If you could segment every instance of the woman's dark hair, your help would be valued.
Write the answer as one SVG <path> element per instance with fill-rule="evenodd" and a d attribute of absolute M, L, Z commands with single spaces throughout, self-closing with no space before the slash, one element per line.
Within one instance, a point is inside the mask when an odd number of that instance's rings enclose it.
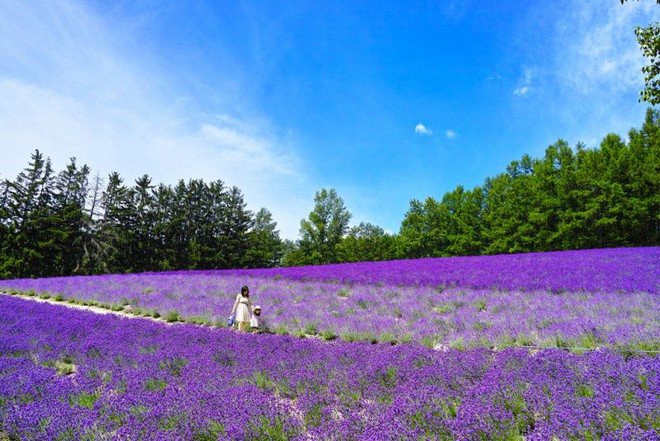
<path fill-rule="evenodd" d="M 241 295 L 245 296 L 249 296 L 249 288 L 247 286 L 243 286 L 241 289 Z"/>

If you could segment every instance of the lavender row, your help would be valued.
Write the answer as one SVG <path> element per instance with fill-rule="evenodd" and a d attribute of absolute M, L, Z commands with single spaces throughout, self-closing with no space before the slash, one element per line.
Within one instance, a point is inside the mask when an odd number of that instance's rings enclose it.
<path fill-rule="evenodd" d="M 628 357 L 604 350 L 577 356 L 563 351 L 528 352 L 517 348 L 498 352 L 481 349 L 441 352 L 414 345 L 384 345 L 332 343 L 289 337 L 242 334 L 181 324 L 169 326 L 146 321 L 99 315 L 4 296 L 0 301 L 0 429 L 12 437 L 25 440 L 58 439 L 290 439 L 297 440 L 510 439 L 523 436 L 527 439 L 660 439 L 660 357 Z"/>
<path fill-rule="evenodd" d="M 268 277 L 283 277 L 295 280 L 319 280 L 355 283 L 382 283 L 390 285 L 401 285 L 484 288 L 565 291 L 591 291 L 660 293 L 660 247 L 601 249 L 486 256 L 478 256 L 351 263 L 316 266 L 249 270 L 233 270 L 228 272 L 240 275 Z"/>
<path fill-rule="evenodd" d="M 353 284 L 377 284 L 393 286 L 456 287 L 483 289 L 571 291 L 644 293 L 660 294 L 660 247 L 602 249 L 486 256 L 417 259 L 376 262 L 366 262 L 300 267 L 241 270 L 185 271 L 156 274 L 194 274 L 209 277 L 223 277 L 230 274 L 246 278 L 282 278 L 301 281 L 325 281 Z M 5 286 L 9 281 L 0 281 Z"/>
<path fill-rule="evenodd" d="M 281 334 L 315 334 L 331 339 L 402 342 L 414 341 L 432 347 L 462 348 L 480 346 L 495 348 L 532 345 L 588 348 L 606 347 L 637 350 L 660 350 L 660 297 L 650 293 L 576 292 L 561 292 L 542 290 L 500 290 L 416 287 L 363 284 L 346 285 L 312 281 L 302 282 L 256 276 L 248 279 L 235 275 L 184 272 L 17 280 L 0 282 L 0 288 L 36 295 L 123 310 L 126 306 L 133 314 L 159 316 L 202 324 L 223 326 L 241 286 L 249 282 L 253 304 L 259 304 L 271 330 Z"/>

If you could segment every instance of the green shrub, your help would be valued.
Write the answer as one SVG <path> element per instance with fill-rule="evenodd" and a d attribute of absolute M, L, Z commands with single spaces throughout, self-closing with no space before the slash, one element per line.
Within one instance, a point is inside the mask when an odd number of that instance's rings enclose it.
<path fill-rule="evenodd" d="M 333 340 L 337 338 L 337 335 L 332 330 L 328 329 L 321 331 L 321 336 L 324 340 L 328 341 Z"/>
<path fill-rule="evenodd" d="M 171 310 L 167 313 L 166 317 L 166 321 L 169 322 L 176 322 L 183 321 L 183 320 L 180 314 L 177 310 Z"/>
<path fill-rule="evenodd" d="M 486 301 L 482 299 L 478 299 L 474 304 L 474 306 L 476 310 L 481 312 L 486 310 L 486 305 L 487 307 Z"/>
<path fill-rule="evenodd" d="M 305 325 L 304 331 L 306 335 L 317 335 L 318 333 L 318 327 L 317 323 L 313 322 L 310 322 Z"/>

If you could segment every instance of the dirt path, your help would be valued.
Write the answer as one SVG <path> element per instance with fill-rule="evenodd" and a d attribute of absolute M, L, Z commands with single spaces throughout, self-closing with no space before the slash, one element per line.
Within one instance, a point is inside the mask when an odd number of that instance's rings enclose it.
<path fill-rule="evenodd" d="M 111 314 L 134 319 L 144 319 L 168 325 L 175 325 L 185 323 L 190 325 L 213 329 L 228 329 L 228 328 L 205 324 L 201 324 L 185 321 L 179 321 L 173 322 L 161 317 L 156 318 L 152 316 L 137 315 L 130 312 L 130 306 L 124 307 L 124 310 L 117 311 L 96 306 L 82 305 L 75 303 L 71 303 L 67 301 L 57 301 L 52 298 L 46 299 L 36 296 L 31 296 L 20 294 L 10 294 L 6 292 L 0 291 L 0 296 L 17 297 L 23 299 L 45 303 L 87 311 L 99 314 Z M 322 336 L 317 335 L 305 334 L 303 337 L 323 340 Z M 235 328 L 231 329 L 238 332 Z M 3 441 L 1 437 L 0 441 Z"/>
<path fill-rule="evenodd" d="M 93 312 L 99 314 L 112 314 L 124 317 L 139 319 L 145 319 L 170 325 L 176 324 L 173 322 L 169 322 L 162 317 L 156 318 L 149 316 L 143 316 L 130 313 L 130 308 L 124 308 L 124 310 L 116 311 L 96 306 L 83 305 L 72 303 L 65 301 L 57 301 L 51 298 L 50 299 L 46 299 L 36 296 L 32 296 L 17 294 L 13 295 L 6 292 L 0 292 L 0 295 L 11 297 L 16 297 L 28 300 L 55 305 Z"/>

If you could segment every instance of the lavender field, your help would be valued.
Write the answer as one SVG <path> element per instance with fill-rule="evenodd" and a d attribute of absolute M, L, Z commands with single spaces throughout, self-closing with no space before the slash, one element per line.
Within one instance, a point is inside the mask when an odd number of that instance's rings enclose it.
<path fill-rule="evenodd" d="M 339 338 L 350 341 L 413 342 L 436 348 L 448 348 L 532 346 L 591 349 L 608 347 L 613 349 L 651 351 L 660 349 L 660 248 L 637 248 L 544 253 L 509 256 L 494 256 L 364 263 L 264 270 L 176 272 L 0 281 L 0 290 L 121 310 L 125 308 L 135 315 L 158 316 L 175 320 L 223 327 L 236 294 L 244 284 L 250 285 L 253 302 L 261 305 L 271 330 L 280 334 L 317 335 L 329 340 Z"/>
<path fill-rule="evenodd" d="M 0 298 L 0 427 L 12 439 L 87 439 L 284 440 L 523 439 L 660 439 L 660 357 L 626 356 L 611 350 L 593 351 L 580 355 L 554 350 L 535 352 L 519 349 L 495 351 L 484 349 L 437 351 L 418 345 L 374 345 L 366 343 L 327 342 L 283 336 L 245 334 L 184 324 L 171 325 L 91 313 L 4 296 Z"/>
<path fill-rule="evenodd" d="M 140 316 L 165 317 L 171 324 L 92 313 L 0 294 L 0 435 L 22 440 L 78 439 L 288 440 L 527 439 L 660 439 L 660 247 L 453 259 L 435 259 L 266 270 L 176 272 L 0 281 L 0 291 L 68 303 L 95 305 Z M 236 294 L 242 285 L 250 285 L 252 301 L 261 305 L 274 335 L 245 334 L 227 330 L 225 322 Z"/>
<path fill-rule="evenodd" d="M 338 282 L 437 287 L 449 287 L 456 286 L 483 289 L 495 288 L 509 290 L 518 289 L 560 291 L 575 290 L 619 292 L 637 292 L 660 293 L 660 247 L 639 247 L 514 254 L 507 255 L 417 259 L 374 262 L 364 262 L 302 267 L 279 268 L 256 270 L 235 270 L 227 272 L 248 276 L 254 274 L 270 277 L 283 277 L 296 280 L 322 280 Z"/>

